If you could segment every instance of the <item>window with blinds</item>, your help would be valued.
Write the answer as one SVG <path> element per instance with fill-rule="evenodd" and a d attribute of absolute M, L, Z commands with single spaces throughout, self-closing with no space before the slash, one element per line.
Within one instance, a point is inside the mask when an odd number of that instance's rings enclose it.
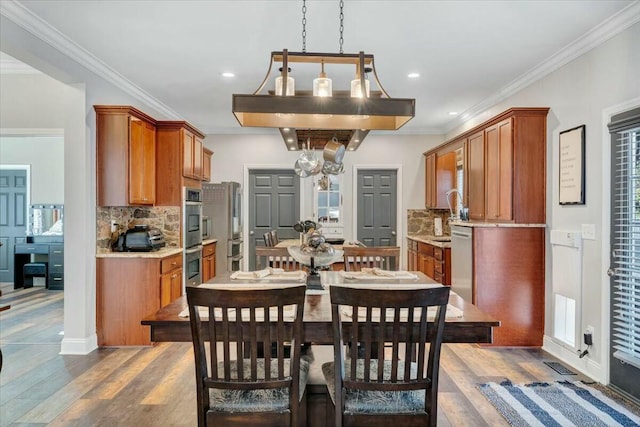
<path fill-rule="evenodd" d="M 612 293 L 612 334 L 613 356 L 640 369 L 640 116 L 634 116 L 608 125 L 616 148 L 612 159 L 615 172 L 614 180 L 612 215 L 612 266 L 614 270 Z"/>

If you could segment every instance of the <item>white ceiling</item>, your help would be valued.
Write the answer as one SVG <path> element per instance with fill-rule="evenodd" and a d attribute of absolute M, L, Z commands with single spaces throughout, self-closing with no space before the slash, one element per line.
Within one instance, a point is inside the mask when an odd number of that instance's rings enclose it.
<path fill-rule="evenodd" d="M 476 113 L 604 40 L 619 28 L 620 17 L 637 7 L 637 1 L 596 0 L 474 1 L 372 1 L 344 0 L 344 53 L 374 53 L 378 77 L 391 97 L 416 98 L 416 116 L 400 130 L 411 133 L 444 133 L 466 117 Z M 211 1 L 199 0 L 130 1 L 20 0 L 21 4 L 69 39 L 74 49 L 110 73 L 118 73 L 179 116 L 207 133 L 243 133 L 231 111 L 232 93 L 253 93 L 266 75 L 271 50 L 302 51 L 302 0 Z M 306 52 L 339 52 L 339 0 L 307 0 Z M 319 70 L 300 65 L 291 72 L 296 79 L 296 89 L 310 89 L 312 80 Z M 334 66 L 326 69 L 334 79 L 334 89 L 345 89 L 355 70 L 344 66 Z M 406 77 L 409 72 L 420 72 L 420 78 L 412 80 Z M 221 77 L 226 70 L 236 74 L 234 79 Z M 449 115 L 450 110 L 460 112 L 457 117 Z"/>

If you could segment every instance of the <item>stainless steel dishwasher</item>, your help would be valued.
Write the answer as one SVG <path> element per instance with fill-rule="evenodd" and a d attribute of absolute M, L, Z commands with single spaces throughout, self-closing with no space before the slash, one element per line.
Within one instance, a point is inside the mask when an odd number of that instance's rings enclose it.
<path fill-rule="evenodd" d="M 451 286 L 451 290 L 468 302 L 474 303 L 473 296 L 473 285 L 472 281 L 473 259 L 472 228 L 454 225 L 451 225 L 451 278 L 452 282 Z"/>

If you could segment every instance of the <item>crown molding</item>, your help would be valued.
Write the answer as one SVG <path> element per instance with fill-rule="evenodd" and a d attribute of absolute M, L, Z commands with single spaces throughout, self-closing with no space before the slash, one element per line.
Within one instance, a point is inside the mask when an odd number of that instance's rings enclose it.
<path fill-rule="evenodd" d="M 177 120 L 183 120 L 181 115 L 136 85 L 91 53 L 76 43 L 17 1 L 1 1 L 0 6 L 0 14 L 59 51 L 81 65 L 133 97 L 150 106 L 162 114 L 168 119 Z"/>
<path fill-rule="evenodd" d="M 628 6 L 601 23 L 541 63 L 506 85 L 497 92 L 465 111 L 452 121 L 443 129 L 444 133 L 450 132 L 488 109 L 548 75 L 587 52 L 591 50 L 640 21 L 640 1 L 637 0 Z"/>
<path fill-rule="evenodd" d="M 0 137 L 64 137 L 64 129 L 60 128 L 0 128 Z"/>

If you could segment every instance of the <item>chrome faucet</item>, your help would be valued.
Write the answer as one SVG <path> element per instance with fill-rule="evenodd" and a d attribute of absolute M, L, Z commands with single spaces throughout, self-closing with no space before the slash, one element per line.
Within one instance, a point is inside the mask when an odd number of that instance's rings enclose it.
<path fill-rule="evenodd" d="M 452 188 L 445 193 L 447 200 L 448 206 L 450 210 L 450 221 L 455 221 L 460 220 L 460 218 L 457 212 L 457 205 L 456 208 L 456 213 L 454 213 L 454 211 L 451 205 L 451 203 L 450 196 L 455 193 L 457 193 L 460 199 L 458 200 L 462 201 L 462 195 L 460 191 L 456 188 Z"/>

